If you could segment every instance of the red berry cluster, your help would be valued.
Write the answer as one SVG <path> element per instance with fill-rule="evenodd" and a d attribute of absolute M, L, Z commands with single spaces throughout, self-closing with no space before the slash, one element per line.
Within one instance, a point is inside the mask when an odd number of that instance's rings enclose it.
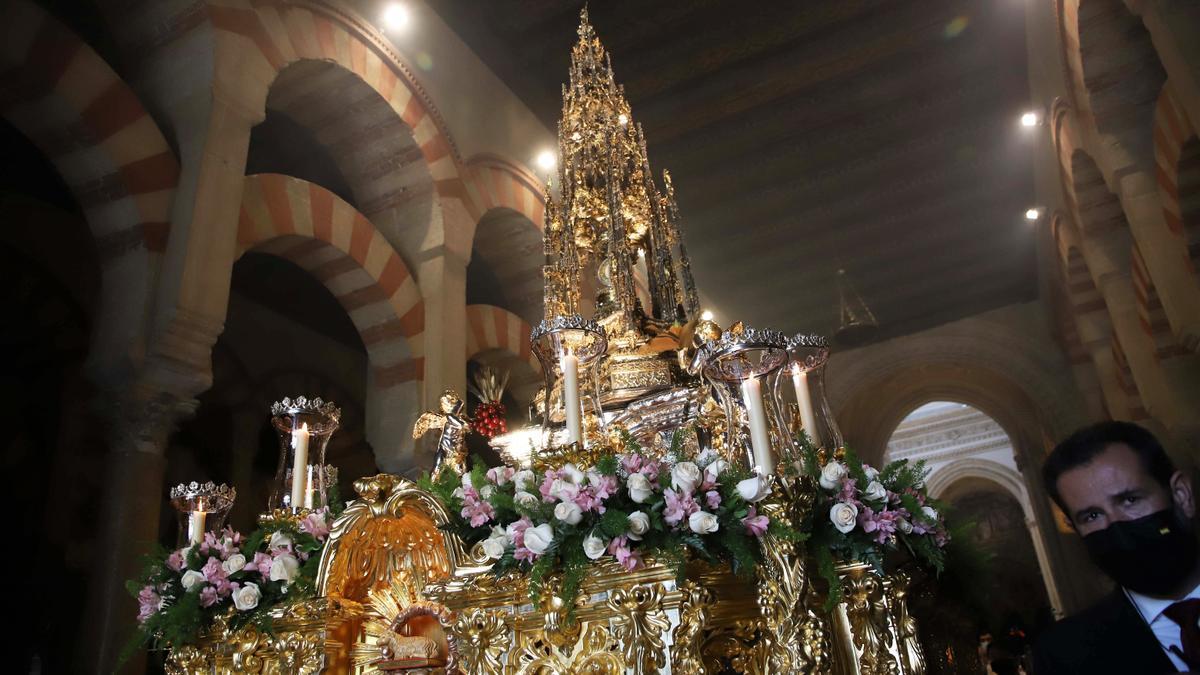
<path fill-rule="evenodd" d="M 507 432 L 507 426 L 505 418 L 506 408 L 504 404 L 498 401 L 493 401 L 479 404 L 475 409 L 472 425 L 473 430 L 488 439 Z"/>

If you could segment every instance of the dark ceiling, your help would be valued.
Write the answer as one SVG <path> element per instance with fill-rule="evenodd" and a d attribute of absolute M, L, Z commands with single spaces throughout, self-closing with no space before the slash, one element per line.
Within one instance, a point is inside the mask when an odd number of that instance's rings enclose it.
<path fill-rule="evenodd" d="M 1029 101 L 1022 0 L 822 0 L 750 3 L 712 0 L 607 0 L 590 4 L 589 13 L 631 103 L 635 119 L 645 125 L 653 167 L 672 170 L 701 297 L 723 323 L 738 319 L 782 329 L 830 332 L 836 327 L 836 269 L 844 266 L 881 323 L 880 338 L 912 332 L 1037 295 L 1033 232 L 1021 215 L 1033 199 L 1031 138 L 1014 123 Z M 549 127 L 555 128 L 581 1 L 554 0 L 429 0 L 434 9 Z"/>

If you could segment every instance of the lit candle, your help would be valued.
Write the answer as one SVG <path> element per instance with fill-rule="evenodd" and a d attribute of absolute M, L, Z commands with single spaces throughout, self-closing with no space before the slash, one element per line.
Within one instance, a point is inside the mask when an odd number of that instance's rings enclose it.
<path fill-rule="evenodd" d="M 582 443 L 582 411 L 580 399 L 578 379 L 578 358 L 568 352 L 561 357 L 561 367 L 564 378 L 563 394 L 564 398 L 566 428 L 568 435 L 568 443 Z"/>
<path fill-rule="evenodd" d="M 814 446 L 820 447 L 822 442 L 817 429 L 808 382 L 807 372 L 800 369 L 799 364 L 793 366 L 792 377 L 796 398 L 803 428 Z"/>
<path fill-rule="evenodd" d="M 302 502 L 306 484 L 307 464 L 310 434 L 306 422 L 301 429 L 292 431 L 292 446 L 294 450 L 294 458 L 292 470 L 291 500 L 290 504 L 292 508 L 299 508 Z"/>
<path fill-rule="evenodd" d="M 190 543 L 194 545 L 202 543 L 205 528 L 206 516 L 206 512 L 201 510 L 190 512 L 188 521 L 189 539 Z"/>
<path fill-rule="evenodd" d="M 774 473 L 774 464 L 770 445 L 767 421 L 760 383 L 754 375 L 742 382 L 743 396 L 749 422 L 754 469 L 762 475 L 769 475 Z"/>

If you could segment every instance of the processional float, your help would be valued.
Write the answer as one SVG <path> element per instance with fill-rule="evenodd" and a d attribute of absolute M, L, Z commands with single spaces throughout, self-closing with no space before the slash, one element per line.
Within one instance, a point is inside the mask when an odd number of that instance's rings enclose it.
<path fill-rule="evenodd" d="M 812 574 L 811 549 L 764 531 L 757 540 L 759 566 L 748 576 L 687 553 L 681 567 L 648 559 L 633 567 L 605 554 L 589 564 L 577 591 L 566 601 L 554 575 L 538 580 L 537 601 L 531 600 L 529 573 L 493 574 L 497 554 L 456 534 L 454 513 L 428 489 L 398 476 L 382 474 L 355 482 L 356 498 L 329 526 L 311 598 L 272 608 L 271 630 L 216 622 L 198 643 L 173 648 L 166 663 L 170 672 L 645 673 L 923 673 L 924 660 L 906 601 L 908 578 L 861 563 L 838 561 L 836 603 L 829 603 L 831 589 Z M 821 338 L 755 330 L 736 324 L 726 331 L 701 315 L 670 176 L 652 177 L 643 136 L 584 11 L 574 47 L 558 133 L 558 176 L 545 201 L 544 320 L 532 334 L 546 382 L 535 403 L 539 424 L 492 439 L 509 470 L 594 472 L 599 458 L 635 443 L 647 456 L 662 455 L 671 438 L 675 461 L 705 454 L 762 479 L 769 492 L 751 497 L 760 513 L 787 526 L 802 527 L 814 509 L 815 478 L 785 464 L 799 459 L 798 437 L 836 452 L 842 441 L 823 394 L 823 366 L 829 351 Z M 460 398 L 448 391 L 438 410 L 424 415 L 413 434 L 438 437 L 436 476 L 470 474 L 463 439 L 471 430 Z M 266 518 L 300 521 L 311 513 L 313 499 L 296 475 L 324 462 L 297 456 L 298 408 L 276 410 L 293 448 L 281 460 L 281 483 L 295 487 Z M 324 499 L 327 471 L 317 471 L 318 505 Z M 303 426 L 304 452 L 308 452 L 309 427 Z"/>

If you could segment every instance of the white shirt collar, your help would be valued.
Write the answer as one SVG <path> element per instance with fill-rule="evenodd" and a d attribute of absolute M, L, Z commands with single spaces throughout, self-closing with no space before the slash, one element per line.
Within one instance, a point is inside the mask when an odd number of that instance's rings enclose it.
<path fill-rule="evenodd" d="M 1176 602 L 1187 599 L 1200 598 L 1200 585 L 1196 585 L 1188 594 L 1175 600 L 1154 598 L 1133 591 L 1128 589 L 1124 589 L 1128 597 L 1148 624 L 1152 624 L 1161 616 L 1163 611 Z"/>

